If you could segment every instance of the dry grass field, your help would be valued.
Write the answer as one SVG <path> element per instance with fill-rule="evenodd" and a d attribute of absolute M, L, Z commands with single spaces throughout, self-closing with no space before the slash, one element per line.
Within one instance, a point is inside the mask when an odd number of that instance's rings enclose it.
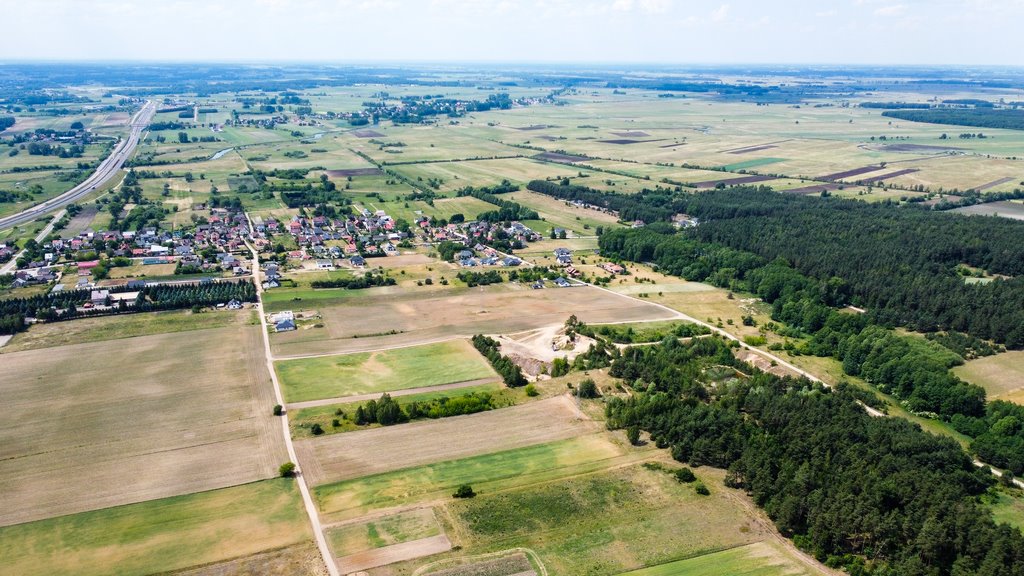
<path fill-rule="evenodd" d="M 317 485 L 428 464 L 549 442 L 581 435 L 600 428 L 600 423 L 580 419 L 572 400 L 567 395 L 527 404 L 481 413 L 328 436 L 296 442 L 296 449 L 303 472 L 310 484 Z"/>
<path fill-rule="evenodd" d="M 235 485 L 275 476 L 279 464 L 287 459 L 280 427 L 270 410 L 275 398 L 263 360 L 258 327 L 235 327 L 157 335 L 4 354 L 0 385 L 5 393 L 5 415 L 0 434 L 0 526 Z"/>
<path fill-rule="evenodd" d="M 589 323 L 669 319 L 673 314 L 661 308 L 619 296 L 591 287 L 534 290 L 520 284 L 503 284 L 472 288 L 448 288 L 443 290 L 391 287 L 362 290 L 357 298 L 346 298 L 343 304 L 320 308 L 325 329 L 304 330 L 272 335 L 271 340 L 276 357 L 302 356 L 313 354 L 341 354 L 412 345 L 471 336 L 478 333 L 495 334 L 517 332 L 564 322 L 572 314 Z"/>
<path fill-rule="evenodd" d="M 982 386 L 987 392 L 989 399 L 997 399 L 1024 404 L 1024 351 L 1011 351 L 969 361 L 963 365 L 953 369 L 953 373 L 968 382 Z"/>
<path fill-rule="evenodd" d="M 6 345 L 0 349 L 0 354 L 118 339 L 186 331 L 241 326 L 258 321 L 251 310 L 235 311 L 222 310 L 198 315 L 190 311 L 165 311 L 131 315 L 83 318 L 70 322 L 46 323 L 33 325 L 25 332 L 19 333 Z"/>
<path fill-rule="evenodd" d="M 265 564 L 283 563 L 289 570 L 278 574 L 317 574 L 301 551 L 312 537 L 294 480 L 273 479 L 223 489 L 132 504 L 0 528 L 0 555 L 4 561 L 0 573 L 23 576 L 41 576 L 55 574 L 139 576 L 174 571 L 205 564 L 210 566 L 187 574 L 209 576 L 232 575 L 231 566 L 245 565 L 249 556 L 259 554 Z M 273 574 L 258 569 L 244 574 Z M 275 550 L 288 552 L 280 554 L 266 553 Z"/>

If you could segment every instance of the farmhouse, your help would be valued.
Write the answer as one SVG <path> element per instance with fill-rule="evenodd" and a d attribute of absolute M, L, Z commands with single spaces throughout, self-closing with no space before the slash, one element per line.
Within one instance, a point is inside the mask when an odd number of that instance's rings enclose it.
<path fill-rule="evenodd" d="M 625 268 L 618 264 L 612 263 L 604 263 L 599 266 L 606 271 L 613 274 L 622 274 L 626 272 Z"/>

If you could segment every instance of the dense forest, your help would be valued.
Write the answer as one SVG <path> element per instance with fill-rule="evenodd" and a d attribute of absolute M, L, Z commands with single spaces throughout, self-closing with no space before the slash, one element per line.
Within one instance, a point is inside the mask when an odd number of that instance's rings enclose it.
<path fill-rule="evenodd" d="M 1024 130 L 1024 111 L 1013 109 L 994 109 L 989 106 L 979 108 L 936 108 L 925 110 L 913 110 L 907 109 L 893 110 L 882 112 L 883 116 L 911 121 L 937 124 Z"/>
<path fill-rule="evenodd" d="M 954 441 L 927 433 L 903 419 L 870 417 L 858 403 L 856 394 L 846 386 L 831 390 L 809 382 L 760 373 L 734 359 L 729 344 L 719 338 L 698 339 L 686 344 L 670 338 L 658 346 L 628 348 L 612 365 L 611 374 L 626 380 L 635 389 L 631 397 L 610 399 L 606 405 L 609 427 L 646 429 L 657 446 L 670 449 L 675 459 L 697 466 L 707 464 L 728 469 L 726 484 L 745 489 L 769 515 L 783 534 L 830 566 L 845 568 L 850 574 L 888 576 L 961 575 L 1010 576 L 1024 573 L 1024 539 L 1017 529 L 995 523 L 990 513 L 976 501 L 994 481 L 987 470 L 977 469 Z M 736 367 L 748 376 L 711 379 L 715 366 Z"/>
<path fill-rule="evenodd" d="M 1020 474 L 1024 465 L 1014 454 L 1024 442 L 1024 426 L 1001 424 L 987 413 L 984 389 L 961 381 L 948 370 L 964 360 L 956 351 L 977 338 L 996 339 L 1017 347 L 1022 346 L 1021 317 L 1024 312 L 1021 279 L 967 286 L 953 271 L 956 262 L 984 262 L 1009 272 L 1024 264 L 1017 255 L 1022 248 L 1009 241 L 1019 223 L 990 218 L 966 218 L 910 209 L 813 198 L 799 199 L 749 190 L 712 192 L 695 196 L 690 210 L 706 222 L 682 234 L 665 224 L 606 232 L 599 241 L 603 253 L 609 257 L 654 263 L 666 273 L 754 294 L 772 306 L 772 319 L 785 324 L 782 335 L 802 337 L 801 344 L 787 343 L 790 353 L 837 357 L 847 374 L 859 376 L 900 400 L 909 411 L 949 421 L 957 430 L 977 439 L 972 449 Z M 887 328 L 902 323 L 923 331 L 954 330 L 970 333 L 961 337 L 923 338 L 900 336 Z M 945 325 L 920 321 L 933 312 L 928 302 L 952 319 L 970 317 L 970 322 Z M 846 313 L 838 309 L 852 303 L 868 306 L 867 314 Z M 989 233 L 1006 235 L 990 242 Z M 1024 408 L 1015 416 L 1024 422 Z"/>

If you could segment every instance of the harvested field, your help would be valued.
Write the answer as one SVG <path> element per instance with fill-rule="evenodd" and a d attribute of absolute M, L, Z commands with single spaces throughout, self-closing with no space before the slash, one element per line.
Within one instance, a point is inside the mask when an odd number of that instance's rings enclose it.
<path fill-rule="evenodd" d="M 573 313 L 586 323 L 671 319 L 671 312 L 650 304 L 618 296 L 593 287 L 533 290 L 526 286 L 506 283 L 484 287 L 420 291 L 391 287 L 362 290 L 358 298 L 349 298 L 333 306 L 321 308 L 325 328 L 314 331 L 299 331 L 271 335 L 276 355 L 283 357 L 316 354 L 358 352 L 469 337 L 477 333 L 494 334 L 517 332 L 564 322 Z"/>
<path fill-rule="evenodd" d="M 465 416 L 452 417 L 434 421 L 425 421 L 298 441 L 295 445 L 303 472 L 310 484 L 317 485 L 428 464 L 549 442 L 581 435 L 601 429 L 598 422 L 580 420 L 573 401 L 567 395 L 518 406 Z"/>
<path fill-rule="evenodd" d="M 860 175 L 876 171 L 877 171 L 883 168 L 879 165 L 871 165 L 863 167 L 825 175 L 818 178 L 819 180 L 828 181 L 832 181 L 849 179 Z"/>
<path fill-rule="evenodd" d="M 345 574 L 420 558 L 448 551 L 453 547 L 446 534 L 435 536 L 375 549 L 337 559 L 337 565 L 340 571 Z"/>
<path fill-rule="evenodd" d="M 297 545 L 192 569 L 174 572 L 172 576 L 326 576 L 327 572 L 318 549 L 313 543 L 309 543 Z"/>
<path fill-rule="evenodd" d="M 369 176 L 377 176 L 383 173 L 377 168 L 358 168 L 356 169 L 344 169 L 330 170 L 326 171 L 326 174 L 331 177 L 346 177 Z"/>
<path fill-rule="evenodd" d="M 785 140 L 775 141 L 762 144 L 758 144 L 722 150 L 718 151 L 721 153 L 742 154 L 766 149 L 775 148 L 779 144 L 790 141 L 789 139 Z"/>
<path fill-rule="evenodd" d="M 532 158 L 556 162 L 569 163 L 575 163 L 590 160 L 586 157 L 552 152 L 546 152 L 532 156 Z"/>
<path fill-rule="evenodd" d="M 727 153 L 736 155 L 737 154 L 744 154 L 759 151 L 776 148 L 778 147 L 774 145 L 762 145 L 736 150 L 731 151 Z"/>
<path fill-rule="evenodd" d="M 872 182 L 877 182 L 890 179 L 909 174 L 918 172 L 921 170 L 914 168 L 907 169 L 903 169 L 899 170 L 876 176 L 871 176 L 866 180 Z"/>
<path fill-rule="evenodd" d="M 972 189 L 979 192 L 1016 180 L 1012 177 L 1006 177 L 993 181 L 989 182 L 980 186 L 975 187 Z"/>
<path fill-rule="evenodd" d="M 256 327 L 236 327 L 139 337 L 110 343 L 98 342 L 4 354 L 0 386 L 5 392 L 5 417 L 0 434 L 0 526 L 241 484 L 275 476 L 279 464 L 286 459 L 281 428 L 269 409 L 276 401 L 263 359 L 260 330 Z"/>
<path fill-rule="evenodd" d="M 612 134 L 618 136 L 622 138 L 643 138 L 650 137 L 650 134 L 642 131 L 613 131 Z"/>
<path fill-rule="evenodd" d="M 278 361 L 275 365 L 287 402 L 295 402 L 368 394 L 478 380 L 497 376 L 486 361 L 467 340 L 459 340 L 374 352 L 335 356 L 326 356 Z"/>
<path fill-rule="evenodd" d="M 645 143 L 665 141 L 667 139 L 662 139 L 640 140 L 625 138 L 626 139 L 620 139 L 598 140 L 597 142 L 608 144 L 621 145 L 625 145 L 641 143 Z"/>
<path fill-rule="evenodd" d="M 371 138 L 384 137 L 384 134 L 374 130 L 370 129 L 363 129 L 359 130 L 355 130 L 351 131 L 351 134 L 359 138 Z"/>
<path fill-rule="evenodd" d="M 757 175 L 752 175 L 738 178 L 727 178 L 690 183 L 690 185 L 700 188 L 712 188 L 721 184 L 728 186 L 748 184 L 766 181 L 775 179 L 775 176 Z"/>
<path fill-rule="evenodd" d="M 871 147 L 872 149 L 885 152 L 910 153 L 926 153 L 930 152 L 939 153 L 962 151 L 963 148 L 948 146 L 938 146 L 904 143 L 906 144 L 889 144 Z"/>
<path fill-rule="evenodd" d="M 787 194 L 815 194 L 820 193 L 823 191 L 830 191 L 838 189 L 840 185 L 829 183 L 824 183 L 822 184 L 818 184 L 784 190 L 780 192 Z"/>
<path fill-rule="evenodd" d="M 244 563 L 246 556 L 301 545 L 312 538 L 295 481 L 288 479 L 273 479 L 234 487 L 110 508 L 0 528 L 0 555 L 4 560 L 3 573 L 22 576 L 73 574 L 77 576 L 110 575 L 138 576 L 173 571 L 206 564 L 211 565 L 187 574 L 198 576 L 238 574 L 227 566 L 217 569 L 218 563 L 234 559 L 230 564 Z M 293 560 L 287 562 L 288 566 L 309 567 L 309 561 Z M 285 574 L 299 574 L 300 570 L 288 570 Z M 315 570 L 306 569 L 305 574 L 318 574 Z"/>
<path fill-rule="evenodd" d="M 94 342 L 168 333 L 246 325 L 255 318 L 253 310 L 232 311 L 220 310 L 212 313 L 195 314 L 190 311 L 166 311 L 138 314 L 77 319 L 71 322 L 44 323 L 31 326 L 28 331 L 17 334 L 11 342 L 0 350 L 0 354 Z"/>

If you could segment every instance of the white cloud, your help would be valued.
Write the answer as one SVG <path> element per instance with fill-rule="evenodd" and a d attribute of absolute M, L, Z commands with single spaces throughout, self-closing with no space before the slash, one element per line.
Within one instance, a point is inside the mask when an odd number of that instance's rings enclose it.
<path fill-rule="evenodd" d="M 874 11 L 874 15 L 880 17 L 895 17 L 903 15 L 907 11 L 907 6 L 903 4 L 896 4 L 880 7 Z"/>
<path fill-rule="evenodd" d="M 712 21 L 717 22 L 721 22 L 727 19 L 729 14 L 730 8 L 729 4 L 722 4 L 715 10 L 711 13 L 710 17 Z"/>

